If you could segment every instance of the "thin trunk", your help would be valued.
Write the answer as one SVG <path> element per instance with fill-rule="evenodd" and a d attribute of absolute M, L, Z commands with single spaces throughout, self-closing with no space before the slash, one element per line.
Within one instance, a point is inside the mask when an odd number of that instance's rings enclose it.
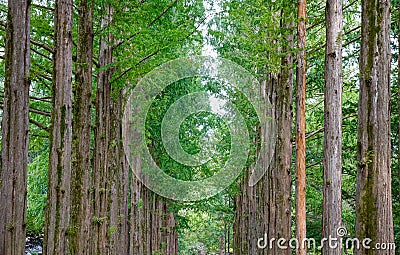
<path fill-rule="evenodd" d="M 300 244 L 302 244 L 306 237 L 306 143 L 305 139 L 306 125 L 305 114 L 306 92 L 306 15 L 306 0 L 299 0 L 298 5 L 298 42 L 297 67 L 296 90 L 297 94 L 296 103 L 296 237 Z M 306 247 L 303 245 L 299 245 L 296 251 L 296 255 L 306 255 Z"/>
<path fill-rule="evenodd" d="M 68 232 L 70 212 L 71 150 L 72 128 L 72 10 L 73 0 L 57 0 L 55 4 L 54 61 L 53 71 L 52 112 L 50 139 L 50 153 L 48 179 L 48 187 L 44 244 L 44 254 L 50 255 L 55 254 L 68 254 L 69 248 Z"/>
<path fill-rule="evenodd" d="M 325 102 L 324 111 L 324 173 L 323 236 L 325 238 L 338 238 L 338 243 L 336 247 L 328 247 L 326 244 L 323 248 L 323 253 L 333 255 L 342 255 L 341 237 L 337 235 L 337 231 L 342 224 L 342 201 L 341 197 L 342 179 L 341 175 L 342 167 L 342 37 L 343 23 L 342 0 L 326 0 L 326 38 L 325 73 L 325 93 L 324 98 Z"/>
<path fill-rule="evenodd" d="M 80 0 L 78 8 L 78 34 L 77 57 L 75 84 L 73 89 L 74 97 L 74 102 L 73 111 L 74 115 L 72 141 L 72 175 L 71 192 L 72 202 L 71 206 L 70 239 L 70 254 L 89 254 L 90 206 L 90 171 L 91 167 L 90 156 L 90 146 L 91 140 L 90 136 L 91 120 L 92 84 L 92 68 L 93 46 L 93 2 L 90 0 Z"/>
<path fill-rule="evenodd" d="M 5 52 L 5 69 L 4 98 L 2 118 L 2 142 L 0 176 L 0 254 L 8 255 L 15 254 L 24 254 L 25 248 L 26 225 L 27 183 L 28 143 L 28 121 L 30 74 L 30 1 L 26 0 L 17 1 L 13 0 L 8 0 L 8 7 Z"/>
<path fill-rule="evenodd" d="M 358 114 L 358 158 L 356 212 L 356 236 L 361 240 L 369 237 L 372 241 L 372 247 L 377 243 L 394 243 L 394 237 L 392 207 L 391 176 L 390 118 L 390 75 L 391 67 L 390 32 L 390 0 L 372 1 L 362 0 L 362 33 L 360 59 L 360 92 Z M 362 246 L 359 250 L 355 249 L 355 254 L 394 254 L 395 250 L 366 249 Z"/>
<path fill-rule="evenodd" d="M 398 118 L 400 121 L 400 48 L 399 46 L 398 59 L 398 100 Z M 399 120 L 398 127 L 398 168 L 398 181 L 400 184 L 400 122 Z M 398 27 L 400 28 L 400 8 L 398 8 Z M 399 28 L 398 31 L 398 45 L 400 45 L 400 30 Z M 399 5 L 400 7 L 400 4 Z"/>

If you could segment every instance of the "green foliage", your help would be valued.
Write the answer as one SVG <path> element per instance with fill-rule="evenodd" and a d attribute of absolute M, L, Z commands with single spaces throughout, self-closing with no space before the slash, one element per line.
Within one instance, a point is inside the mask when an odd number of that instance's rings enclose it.
<path fill-rule="evenodd" d="M 27 231 L 28 235 L 37 236 L 43 234 L 44 218 L 44 209 L 46 205 L 47 177 L 48 152 L 49 154 L 48 146 L 44 146 L 41 150 L 37 151 L 35 156 L 31 151 L 32 163 L 29 164 L 28 173 L 28 180 L 27 193 L 28 197 L 27 212 Z"/>

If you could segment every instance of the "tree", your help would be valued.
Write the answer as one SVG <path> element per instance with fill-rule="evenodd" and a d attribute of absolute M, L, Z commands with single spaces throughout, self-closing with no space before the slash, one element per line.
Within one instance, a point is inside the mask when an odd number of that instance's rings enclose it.
<path fill-rule="evenodd" d="M 69 230 L 70 242 L 70 254 L 89 254 L 89 245 L 91 217 L 90 210 L 90 179 L 91 163 L 90 159 L 91 131 L 92 81 L 93 36 L 93 0 L 80 0 L 78 4 L 78 34 L 77 53 L 75 83 L 73 89 L 74 98 L 73 113 L 72 142 L 71 205 L 71 218 Z"/>
<path fill-rule="evenodd" d="M 296 252 L 297 255 L 306 255 L 306 250 L 303 244 L 303 241 L 306 237 L 306 137 L 305 139 L 306 131 L 306 117 L 305 113 L 306 93 L 306 0 L 298 0 L 298 38 L 297 47 L 298 45 L 297 62 L 296 91 L 297 92 L 296 103 L 296 237 L 300 244 Z"/>
<path fill-rule="evenodd" d="M 111 88 L 110 81 L 114 70 L 108 66 L 113 62 L 112 49 L 112 36 L 107 29 L 111 24 L 113 12 L 113 8 L 106 3 L 103 15 L 101 19 L 101 29 L 106 32 L 100 39 L 99 58 L 99 64 L 101 68 L 97 76 L 97 87 L 95 107 L 96 111 L 95 140 L 94 145 L 93 168 L 92 178 L 93 192 L 92 196 L 93 204 L 91 208 L 92 212 L 92 223 L 90 253 L 98 255 L 107 254 L 107 243 L 108 245 L 107 235 L 109 199 L 109 189 L 108 180 L 109 176 L 108 165 L 108 147 L 111 142 L 110 137 L 110 120 Z"/>
<path fill-rule="evenodd" d="M 328 1 L 326 3 L 326 40 L 325 63 L 325 74 L 324 78 L 325 82 L 324 107 L 324 192 L 323 237 L 327 238 L 331 237 L 338 238 L 337 231 L 342 224 L 342 200 L 341 198 L 342 180 L 342 88 L 343 84 L 342 79 L 342 37 L 343 23 L 342 0 Z M 342 255 L 340 238 L 336 248 L 325 245 L 323 249 L 324 254 L 331 254 Z"/>
<path fill-rule="evenodd" d="M 370 1 L 362 0 L 362 30 L 360 60 L 359 64 L 360 70 L 360 86 L 358 110 L 358 157 L 356 211 L 356 235 L 358 239 L 370 238 L 373 243 L 394 243 L 392 208 L 391 175 L 390 120 L 390 69 L 391 65 L 390 34 L 390 1 Z M 361 248 L 354 254 L 394 254 L 394 250 L 377 250 Z"/>
<path fill-rule="evenodd" d="M 71 195 L 70 197 L 71 167 L 71 151 L 72 129 L 72 12 L 73 0 L 58 0 L 55 2 L 54 21 L 54 57 L 53 70 L 52 101 L 52 109 L 50 135 L 50 152 L 48 177 L 47 200 L 45 222 L 44 253 L 48 255 L 68 254 L 69 250 L 68 230 L 69 226 Z"/>
<path fill-rule="evenodd" d="M 246 172 L 241 180 L 240 194 L 235 197 L 234 249 L 234 253 L 239 255 L 256 254 L 291 254 L 291 249 L 279 249 L 275 242 L 270 248 L 269 240 L 283 238 L 287 240 L 291 240 L 291 207 L 292 197 L 291 193 L 292 183 L 292 173 L 291 168 L 292 160 L 292 132 L 291 128 L 292 120 L 292 103 L 294 76 L 293 64 L 294 60 L 293 52 L 289 51 L 293 48 L 294 40 L 293 36 L 294 28 L 293 24 L 294 8 L 293 2 L 276 2 L 277 9 L 271 7 L 270 12 L 261 14 L 266 16 L 271 15 L 274 20 L 270 22 L 277 25 L 263 33 L 274 35 L 272 40 L 268 41 L 269 59 L 274 64 L 264 63 L 266 67 L 259 69 L 262 74 L 260 94 L 266 96 L 272 107 L 264 113 L 267 118 L 271 117 L 275 122 L 276 133 L 272 134 L 276 137 L 276 143 L 272 153 L 269 149 L 261 150 L 259 161 L 266 174 L 251 188 L 248 183 L 253 166 Z M 264 127 L 260 127 L 261 133 L 268 142 L 271 135 Z M 259 248 L 258 239 L 268 237 L 261 244 L 266 244 L 266 248 Z M 271 162 L 268 154 L 274 154 Z M 264 40 L 255 43 L 265 44 Z"/>
<path fill-rule="evenodd" d="M 27 184 L 28 142 L 28 124 L 30 73 L 30 1 L 26 0 L 17 1 L 9 0 L 8 5 L 5 52 L 5 72 L 4 95 L 2 126 L 2 143 L 0 177 L 0 254 L 23 254 L 25 249 L 26 224 Z"/>

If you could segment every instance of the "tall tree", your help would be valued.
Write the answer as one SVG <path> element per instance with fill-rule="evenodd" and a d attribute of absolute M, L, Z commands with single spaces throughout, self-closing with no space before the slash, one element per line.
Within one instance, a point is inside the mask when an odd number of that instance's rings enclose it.
<path fill-rule="evenodd" d="M 356 211 L 356 235 L 358 239 L 370 238 L 372 242 L 371 247 L 376 243 L 394 243 L 392 207 L 391 176 L 390 118 L 390 83 L 391 61 L 390 38 L 390 11 L 391 5 L 389 0 L 380 1 L 362 0 L 362 30 L 360 60 L 360 86 L 358 112 L 358 157 Z M 367 249 L 361 247 L 354 254 L 394 254 L 395 250 L 387 250 Z"/>
<path fill-rule="evenodd" d="M 2 118 L 2 140 L 0 179 L 0 254 L 8 255 L 15 254 L 24 254 L 25 249 L 27 190 L 28 137 L 28 123 L 30 72 L 30 0 L 24 0 L 18 1 L 8 0 L 8 6 L 5 51 L 5 69 L 4 100 Z"/>
<path fill-rule="evenodd" d="M 326 41 L 325 64 L 325 89 L 324 98 L 325 102 L 324 109 L 324 193 L 323 197 L 324 201 L 323 212 L 323 238 L 333 237 L 338 239 L 337 232 L 342 223 L 342 201 L 341 197 L 342 181 L 342 89 L 342 43 L 343 19 L 342 0 L 328 0 L 326 3 Z M 341 255 L 341 250 L 342 246 L 340 241 L 336 247 L 328 247 L 326 244 L 323 248 L 324 254 Z"/>
<path fill-rule="evenodd" d="M 398 78 L 398 110 L 399 120 L 400 120 L 400 48 L 399 46 L 398 53 Z M 398 33 L 398 45 L 400 45 L 400 8 L 398 8 L 398 28 L 399 26 Z M 398 170 L 398 178 L 400 183 L 400 150 L 398 152 L 398 167 L 397 172 Z M 400 121 L 399 121 L 398 126 L 398 145 L 400 145 Z M 400 146 L 398 147 L 400 148 Z M 400 3 L 399 4 L 400 6 Z"/>
<path fill-rule="evenodd" d="M 80 0 L 78 4 L 78 35 L 77 52 L 75 81 L 73 89 L 74 98 L 73 113 L 72 146 L 72 163 L 71 198 L 71 218 L 69 236 L 70 234 L 70 254 L 89 254 L 90 222 L 91 217 L 90 212 L 90 174 L 91 164 L 90 160 L 91 126 L 92 83 L 92 68 L 93 46 L 93 0 Z"/>
<path fill-rule="evenodd" d="M 47 200 L 45 222 L 44 253 L 48 255 L 57 254 L 68 254 L 69 250 L 68 232 L 70 215 L 70 204 L 71 200 L 70 193 L 71 171 L 71 151 L 72 129 L 72 12 L 73 0 L 58 0 L 55 2 L 54 21 L 54 54 L 53 75 L 52 98 L 52 108 L 50 138 L 50 153 L 48 177 L 48 183 Z"/>
<path fill-rule="evenodd" d="M 249 173 L 245 174 L 241 181 L 241 193 L 235 197 L 234 248 L 234 254 L 240 255 L 257 254 L 291 254 L 291 248 L 281 249 L 275 243 L 270 247 L 269 239 L 274 238 L 283 238 L 287 240 L 291 240 L 291 200 L 292 174 L 291 170 L 292 146 L 291 140 L 292 108 L 292 101 L 294 77 L 293 67 L 294 57 L 290 50 L 293 46 L 293 3 L 281 2 L 282 10 L 274 13 L 276 19 L 280 20 L 281 26 L 277 26 L 275 32 L 282 35 L 277 49 L 284 57 L 278 57 L 278 70 L 273 72 L 273 68 L 268 69 L 267 78 L 261 82 L 261 95 L 266 96 L 272 107 L 264 114 L 276 120 L 276 143 L 271 164 L 267 155 L 260 155 L 261 168 L 265 169 L 265 174 L 256 185 L 249 187 Z M 265 126 L 261 128 L 265 140 L 271 134 L 265 131 Z M 260 243 L 258 239 L 268 237 Z M 253 172 L 250 168 L 248 172 Z M 267 247 L 258 247 L 263 245 Z"/>
<path fill-rule="evenodd" d="M 110 136 L 110 115 L 111 93 L 111 86 L 110 82 L 114 68 L 109 67 L 113 60 L 113 54 L 112 47 L 113 39 L 111 34 L 108 29 L 112 22 L 113 8 L 107 3 L 101 20 L 101 29 L 105 32 L 100 39 L 99 58 L 99 64 L 101 68 L 97 76 L 97 88 L 95 105 L 96 109 L 95 142 L 94 147 L 92 183 L 93 189 L 92 221 L 91 240 L 90 254 L 97 254 L 95 255 L 107 254 L 107 235 L 109 199 L 109 184 L 108 180 L 109 176 L 108 167 L 108 147 L 111 141 Z"/>
<path fill-rule="evenodd" d="M 298 37 L 297 69 L 296 86 L 297 97 L 296 98 L 296 235 L 297 239 L 300 243 L 296 252 L 297 255 L 306 255 L 306 247 L 304 247 L 303 242 L 306 237 L 306 141 L 305 137 L 306 127 L 305 113 L 306 93 L 306 0 L 298 0 L 298 25 L 297 29 Z"/>

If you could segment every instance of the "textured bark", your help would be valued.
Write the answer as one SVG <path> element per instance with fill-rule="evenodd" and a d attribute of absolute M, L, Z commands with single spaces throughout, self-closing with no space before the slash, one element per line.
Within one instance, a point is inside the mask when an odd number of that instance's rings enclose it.
<path fill-rule="evenodd" d="M 123 144 L 123 137 L 122 135 L 124 130 L 122 125 L 126 116 L 124 116 L 124 101 L 123 92 L 112 91 L 116 94 L 120 94 L 117 100 L 111 100 L 110 109 L 110 144 L 108 148 L 109 159 L 108 163 L 109 198 L 110 198 L 108 208 L 108 219 L 107 234 L 109 254 L 127 254 L 128 246 L 128 234 L 127 229 L 128 207 L 129 167 Z"/>
<path fill-rule="evenodd" d="M 222 235 L 220 238 L 220 244 L 219 255 L 225 255 L 226 253 L 225 254 L 226 249 L 225 244 L 225 236 Z"/>
<path fill-rule="evenodd" d="M 168 202 L 164 199 L 150 191 L 133 176 L 131 184 L 131 194 L 130 231 L 130 245 L 129 254 L 133 255 L 140 254 L 146 255 L 159 254 L 164 254 L 173 255 L 178 254 L 176 223 L 175 221 L 173 212 L 169 212 Z M 136 164 L 131 166 L 138 166 L 137 161 Z"/>
<path fill-rule="evenodd" d="M 176 224 L 173 212 L 169 211 L 168 201 L 165 199 L 155 194 L 146 187 L 137 179 L 133 170 L 135 168 L 141 169 L 141 160 L 140 155 L 131 155 L 131 167 L 130 194 L 129 231 L 130 235 L 129 252 L 130 255 L 143 255 L 164 254 L 173 255 L 178 254 L 178 234 L 175 228 Z M 130 132 L 129 136 L 125 136 L 125 148 L 128 149 L 129 141 L 137 141 L 137 138 L 140 134 L 136 132 Z M 137 146 L 137 144 L 132 144 L 132 146 Z M 135 147 L 131 151 L 136 151 Z M 127 116 L 131 116 L 130 112 Z"/>
<path fill-rule="evenodd" d="M 17 1 L 9 0 L 8 5 L 5 53 L 5 72 L 4 95 L 2 122 L 2 143 L 0 175 L 0 254 L 9 255 L 13 255 L 24 254 L 25 246 L 26 227 L 25 222 L 26 217 L 27 189 L 28 135 L 28 128 L 29 90 L 30 82 L 29 78 L 30 66 L 30 1 L 26 0 Z"/>
<path fill-rule="evenodd" d="M 107 238 L 108 214 L 110 195 L 110 187 L 108 165 L 109 158 L 108 148 L 111 142 L 110 133 L 110 116 L 111 94 L 111 86 L 110 82 L 113 70 L 105 67 L 113 62 L 112 51 L 112 36 L 108 33 L 100 40 L 99 57 L 99 64 L 101 68 L 98 74 L 97 82 L 96 103 L 96 111 L 95 141 L 92 176 L 93 176 L 93 192 L 92 196 L 93 204 L 91 207 L 92 213 L 92 220 L 90 254 L 100 255 L 101 254 L 107 254 L 107 246 L 108 242 Z M 111 7 L 107 5 L 105 8 L 105 13 L 102 18 L 101 25 L 103 30 L 111 23 L 113 11 Z"/>
<path fill-rule="evenodd" d="M 303 243 L 306 237 L 306 143 L 305 139 L 306 125 L 305 117 L 306 89 L 306 16 L 306 0 L 298 0 L 298 41 L 297 66 L 296 89 L 297 93 L 296 102 L 296 236 L 299 243 Z M 303 245 L 299 245 L 296 251 L 296 255 L 306 255 L 306 249 Z"/>
<path fill-rule="evenodd" d="M 269 97 L 272 107 L 271 112 L 266 116 L 272 116 L 276 122 L 277 137 L 273 160 L 270 167 L 264 155 L 260 155 L 263 168 L 267 169 L 261 180 L 253 187 L 249 187 L 249 173 L 245 174 L 242 180 L 241 192 L 235 199 L 234 245 L 234 255 L 240 255 L 267 254 L 291 254 L 290 248 L 286 249 L 279 249 L 275 244 L 270 250 L 268 246 L 264 249 L 260 249 L 257 244 L 259 238 L 264 238 L 266 233 L 267 239 L 274 238 L 284 238 L 288 241 L 291 237 L 291 168 L 292 146 L 291 142 L 292 104 L 292 94 L 294 73 L 291 67 L 293 63 L 293 54 L 288 54 L 280 60 L 282 61 L 282 66 L 280 74 L 269 74 L 268 79 L 263 82 L 261 89 L 263 95 Z M 293 47 L 293 38 L 290 34 L 287 38 L 289 48 Z M 267 140 L 269 134 L 262 132 Z M 286 23 L 287 29 L 291 29 L 290 25 Z M 286 52 L 286 45 L 281 51 Z"/>
<path fill-rule="evenodd" d="M 328 0 L 326 3 L 326 38 L 325 73 L 325 93 L 324 98 L 325 102 L 324 109 L 324 168 L 323 223 L 323 237 L 328 238 L 338 238 L 339 242 L 336 248 L 325 245 L 323 248 L 323 254 L 338 255 L 342 254 L 341 238 L 337 234 L 337 230 L 342 224 L 342 201 L 341 197 L 342 179 L 341 175 L 342 167 L 342 69 L 342 37 L 343 23 L 342 0 Z"/>
<path fill-rule="evenodd" d="M 360 59 L 360 90 L 358 120 L 358 158 L 357 181 L 356 214 L 356 235 L 359 239 L 368 238 L 372 239 L 372 248 L 377 243 L 394 243 L 392 207 L 391 178 L 390 118 L 389 106 L 390 102 L 390 68 L 391 62 L 390 39 L 390 1 L 386 0 L 380 1 L 376 0 L 372 1 L 362 0 L 362 33 Z M 360 250 L 355 250 L 355 254 L 394 254 L 395 250 L 364 249 L 362 246 Z"/>
<path fill-rule="evenodd" d="M 48 177 L 48 189 L 45 222 L 44 254 L 50 255 L 55 254 L 68 254 L 69 248 L 68 249 L 69 240 L 68 232 L 70 211 L 71 151 L 72 127 L 72 18 L 72 0 L 58 0 L 55 4 L 54 58 L 53 75 L 52 112 L 50 138 L 50 153 Z"/>
<path fill-rule="evenodd" d="M 94 203 L 92 207 L 93 220 L 92 225 L 92 237 L 91 254 L 127 254 L 129 249 L 128 216 L 129 172 L 129 167 L 124 138 L 128 136 L 128 131 L 127 124 L 130 116 L 125 110 L 125 92 L 117 87 L 113 88 L 110 82 L 114 71 L 113 67 L 108 66 L 113 63 L 113 53 L 112 46 L 114 42 L 112 34 L 108 34 L 101 39 L 100 48 L 99 63 L 102 68 L 98 76 L 98 86 L 96 98 L 96 118 L 95 141 L 95 151 L 93 173 L 93 199 Z M 108 5 L 102 21 L 102 26 L 105 30 L 112 22 L 113 8 Z"/>
<path fill-rule="evenodd" d="M 398 59 L 398 99 L 398 103 L 397 101 L 398 107 L 398 117 L 400 121 L 400 67 L 400 58 L 399 56 Z M 398 179 L 400 183 L 400 122 L 399 120 L 398 127 L 398 144 L 399 148 L 398 155 L 398 170 L 397 168 L 398 174 Z M 400 9 L 398 9 L 398 23 L 399 29 L 400 27 Z M 398 31 L 398 45 L 400 45 L 400 29 Z M 398 53 L 400 57 L 400 49 L 400 47 Z"/>
<path fill-rule="evenodd" d="M 93 35 L 93 2 L 90 0 L 80 0 L 78 8 L 78 37 L 77 54 L 75 82 L 73 90 L 74 96 L 73 116 L 72 153 L 72 168 L 71 197 L 72 201 L 71 206 L 70 239 L 70 254 L 89 254 L 90 222 L 90 171 L 91 167 L 90 156 L 90 147 L 91 139 L 90 135 L 91 127 L 92 80 Z"/>

